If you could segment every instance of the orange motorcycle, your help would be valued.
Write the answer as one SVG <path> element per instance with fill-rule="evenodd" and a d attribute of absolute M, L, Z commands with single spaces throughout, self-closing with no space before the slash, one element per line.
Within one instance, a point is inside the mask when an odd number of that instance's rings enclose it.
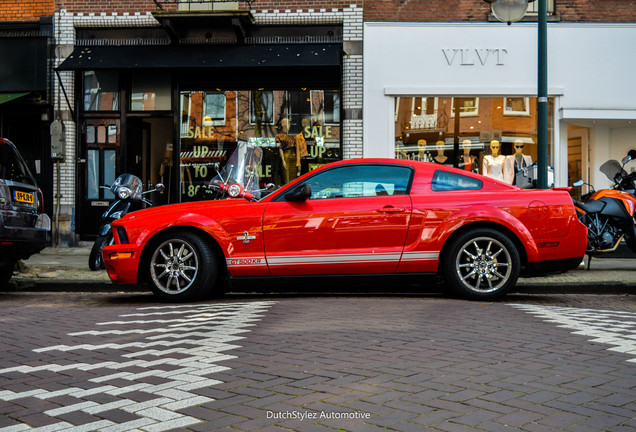
<path fill-rule="evenodd" d="M 586 253 L 589 257 L 588 266 L 592 256 L 615 251 L 623 238 L 629 248 L 636 253 L 636 226 L 634 217 L 636 212 L 636 170 L 628 174 L 623 167 L 629 162 L 636 159 L 636 150 L 630 150 L 627 156 L 622 159 L 622 164 L 615 160 L 610 160 L 601 165 L 600 169 L 614 184 L 611 189 L 605 189 L 597 191 L 590 185 L 581 180 L 574 183 L 575 188 L 586 184 L 591 188 L 590 192 L 582 196 L 580 201 L 574 201 L 579 216 L 579 220 L 588 227 L 588 243 Z"/>

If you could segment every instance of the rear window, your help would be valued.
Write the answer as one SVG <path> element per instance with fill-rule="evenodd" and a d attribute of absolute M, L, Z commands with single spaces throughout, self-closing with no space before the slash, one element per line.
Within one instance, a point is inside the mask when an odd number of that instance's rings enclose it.
<path fill-rule="evenodd" d="M 35 185 L 35 182 L 24 162 L 22 158 L 13 146 L 5 142 L 0 142 L 0 178 L 11 181 Z"/>
<path fill-rule="evenodd" d="M 443 171 L 437 171 L 434 173 L 431 187 L 433 191 L 445 191 L 468 190 L 474 190 L 481 189 L 483 185 L 482 181 L 474 178 L 454 173 Z"/>

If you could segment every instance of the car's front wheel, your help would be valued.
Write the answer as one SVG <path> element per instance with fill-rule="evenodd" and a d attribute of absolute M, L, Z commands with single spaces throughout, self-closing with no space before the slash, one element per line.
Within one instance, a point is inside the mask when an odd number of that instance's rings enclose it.
<path fill-rule="evenodd" d="M 485 229 L 469 230 L 453 240 L 448 249 L 443 262 L 443 271 L 445 279 L 452 291 L 465 298 L 473 299 L 492 300 L 503 296 L 516 284 L 520 270 L 520 258 L 516 247 L 508 237 L 496 230 L 484 228 Z"/>
<path fill-rule="evenodd" d="M 198 300 L 213 291 L 217 276 L 218 266 L 210 246 L 198 235 L 186 231 L 182 232 L 174 232 L 164 236 L 154 243 L 150 251 L 150 257 L 147 263 L 148 275 L 148 280 L 155 295 L 164 300 L 176 302 Z"/>

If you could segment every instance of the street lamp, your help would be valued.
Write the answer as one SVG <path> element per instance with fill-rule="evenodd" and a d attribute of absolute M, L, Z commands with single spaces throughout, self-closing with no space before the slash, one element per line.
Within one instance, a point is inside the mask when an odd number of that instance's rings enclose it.
<path fill-rule="evenodd" d="M 548 188 L 548 105 L 547 82 L 547 0 L 537 0 L 539 5 L 538 10 L 538 76 L 537 99 L 537 138 L 538 160 L 538 188 L 543 189 Z M 494 16 L 500 21 L 510 24 L 523 18 L 527 9 L 528 3 L 536 0 L 483 0 L 491 4 L 491 9 Z"/>

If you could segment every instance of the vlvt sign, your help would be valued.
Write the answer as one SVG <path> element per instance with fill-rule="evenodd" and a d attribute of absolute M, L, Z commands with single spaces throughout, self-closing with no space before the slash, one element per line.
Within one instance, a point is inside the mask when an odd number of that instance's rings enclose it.
<path fill-rule="evenodd" d="M 500 66 L 505 64 L 505 58 L 508 53 L 506 49 L 498 48 L 492 49 L 442 49 L 443 54 L 448 65 L 451 66 L 455 65 L 468 66 L 485 66 L 488 64 L 492 64 Z"/>

